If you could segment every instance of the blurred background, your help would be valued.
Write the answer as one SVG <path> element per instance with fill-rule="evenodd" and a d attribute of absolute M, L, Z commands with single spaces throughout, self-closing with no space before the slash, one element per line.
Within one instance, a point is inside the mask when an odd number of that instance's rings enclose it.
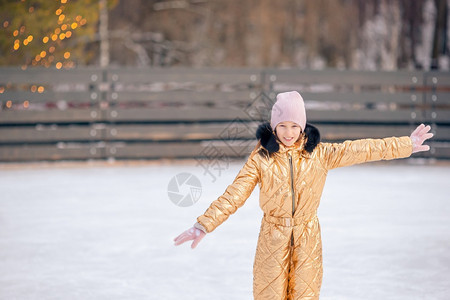
<path fill-rule="evenodd" d="M 62 0 L 58 1 L 5 1 L 1 3 L 2 32 L 0 43 L 0 161 L 34 161 L 186 158 L 245 157 L 254 145 L 254 132 L 257 124 L 268 119 L 270 110 L 277 93 L 296 89 L 305 97 L 310 122 L 319 127 L 325 141 L 409 134 L 418 123 L 432 124 L 435 135 L 430 152 L 418 156 L 430 158 L 450 159 L 450 107 L 449 4 L 447 0 L 389 1 L 385 0 L 273 1 L 174 1 Z"/>
<path fill-rule="evenodd" d="M 1 65 L 44 66 L 48 67 L 111 66 L 166 67 L 176 66 L 199 67 L 268 67 L 321 69 L 330 68 L 361 70 L 436 69 L 449 71 L 449 59 L 448 1 L 444 0 L 391 1 L 383 0 L 344 0 L 316 1 L 300 0 L 278 1 L 210 1 L 204 0 L 154 1 L 138 0 L 122 1 L 116 0 L 69 1 L 1 1 L 2 32 L 1 48 L 2 52 Z"/>

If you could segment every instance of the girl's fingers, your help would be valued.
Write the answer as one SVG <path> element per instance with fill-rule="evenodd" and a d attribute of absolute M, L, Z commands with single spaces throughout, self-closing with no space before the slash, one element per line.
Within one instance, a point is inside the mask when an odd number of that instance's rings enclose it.
<path fill-rule="evenodd" d="M 430 150 L 430 146 L 426 145 L 423 145 L 415 147 L 414 151 L 412 152 L 415 153 L 425 151 L 426 151 Z"/>
<path fill-rule="evenodd" d="M 430 148 L 431 147 L 427 145 L 423 145 L 418 147 L 418 152 L 424 151 L 428 151 Z"/>
<path fill-rule="evenodd" d="M 420 129 L 419 134 L 420 135 L 421 135 L 425 134 L 431 130 L 431 128 L 428 124 L 428 126 L 424 126 L 424 127 Z"/>
<path fill-rule="evenodd" d="M 189 235 L 187 235 L 180 238 L 180 239 L 175 242 L 175 244 L 176 246 L 181 244 L 185 242 L 194 239 Z"/>
<path fill-rule="evenodd" d="M 183 233 L 176 237 L 174 240 L 175 241 L 179 240 L 184 234 L 185 236 L 185 232 L 183 232 Z"/>
<path fill-rule="evenodd" d="M 423 144 L 423 142 L 429 139 L 435 135 L 432 133 L 427 133 L 425 134 L 424 134 L 420 136 L 419 137 L 418 142 L 421 144 L 419 145 Z"/>
<path fill-rule="evenodd" d="M 192 244 L 191 247 L 193 249 L 197 246 L 201 239 L 202 238 L 196 238 L 196 240 L 195 238 Z"/>
<path fill-rule="evenodd" d="M 178 242 L 182 237 L 182 235 L 180 235 L 174 239 L 174 242 Z"/>
<path fill-rule="evenodd" d="M 415 153 L 416 152 L 427 151 L 431 148 L 429 146 L 423 145 L 424 141 L 428 140 L 434 136 L 434 134 L 429 132 L 431 129 L 430 125 L 425 126 L 424 124 L 420 124 L 412 133 L 410 137 L 413 143 L 413 152 Z"/>
<path fill-rule="evenodd" d="M 424 141 L 433 137 L 435 135 L 432 133 L 426 133 L 428 134 L 424 134 L 422 138 L 423 138 L 423 142 Z"/>
<path fill-rule="evenodd" d="M 175 245 L 178 245 L 183 243 L 193 238 L 191 236 L 190 234 L 185 232 L 185 233 L 182 234 L 175 239 Z"/>
<path fill-rule="evenodd" d="M 424 126 L 424 124 L 419 125 L 414 131 L 413 131 L 411 135 L 414 135 L 418 133 Z"/>
<path fill-rule="evenodd" d="M 180 235 L 174 239 L 175 245 L 176 246 L 177 246 L 190 240 L 194 240 L 191 246 L 192 249 L 196 247 L 201 240 L 206 234 L 200 230 L 193 227 L 184 232 Z"/>
<path fill-rule="evenodd" d="M 195 238 L 193 244 L 192 242 L 191 248 L 194 249 L 199 243 L 202 239 L 203 239 L 204 235 L 205 234 L 201 235 Z"/>
<path fill-rule="evenodd" d="M 175 239 L 174 240 L 175 244 L 176 243 L 182 240 L 183 238 L 184 237 L 180 236 Z"/>

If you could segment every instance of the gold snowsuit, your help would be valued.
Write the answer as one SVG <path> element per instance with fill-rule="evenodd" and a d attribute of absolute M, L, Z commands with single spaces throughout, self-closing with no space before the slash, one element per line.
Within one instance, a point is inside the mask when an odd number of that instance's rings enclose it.
<path fill-rule="evenodd" d="M 328 171 L 335 168 L 372 161 L 409 157 L 413 151 L 410 137 L 391 138 L 348 141 L 341 143 L 319 143 L 312 153 L 304 152 L 302 142 L 287 148 L 280 142 L 280 149 L 269 158 L 265 158 L 258 153 L 262 146 L 259 142 L 238 174 L 232 184 L 228 186 L 223 195 L 213 202 L 203 215 L 196 219 L 208 232 L 212 231 L 243 205 L 258 182 L 260 189 L 260 206 L 264 213 L 261 225 L 253 270 L 253 289 L 254 299 L 318 299 L 322 281 L 322 245 L 317 211 Z"/>

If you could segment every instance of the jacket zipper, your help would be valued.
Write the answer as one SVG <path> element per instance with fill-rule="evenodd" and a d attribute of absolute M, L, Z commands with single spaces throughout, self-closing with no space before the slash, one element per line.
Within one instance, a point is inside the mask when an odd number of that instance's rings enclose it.
<path fill-rule="evenodd" d="M 289 154 L 289 159 L 290 169 L 291 185 L 292 203 L 292 216 L 294 216 L 295 208 L 295 201 L 294 186 L 293 169 L 292 157 L 290 153 Z"/>
<path fill-rule="evenodd" d="M 288 153 L 289 157 L 290 170 L 291 184 L 292 205 L 292 217 L 294 216 L 295 208 L 295 200 L 294 187 L 293 168 L 292 157 L 290 153 Z M 291 233 L 291 246 L 294 246 L 294 241 L 293 230 Z"/>

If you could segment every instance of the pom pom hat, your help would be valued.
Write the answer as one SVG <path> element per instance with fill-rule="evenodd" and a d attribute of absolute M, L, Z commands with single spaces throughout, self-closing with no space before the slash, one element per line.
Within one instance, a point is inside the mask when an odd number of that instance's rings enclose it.
<path fill-rule="evenodd" d="M 279 123 L 286 121 L 291 121 L 296 123 L 302 128 L 302 132 L 304 132 L 306 125 L 306 113 L 303 98 L 299 93 L 295 91 L 278 93 L 276 101 L 272 108 L 271 115 L 271 120 L 270 124 L 273 131 Z"/>

